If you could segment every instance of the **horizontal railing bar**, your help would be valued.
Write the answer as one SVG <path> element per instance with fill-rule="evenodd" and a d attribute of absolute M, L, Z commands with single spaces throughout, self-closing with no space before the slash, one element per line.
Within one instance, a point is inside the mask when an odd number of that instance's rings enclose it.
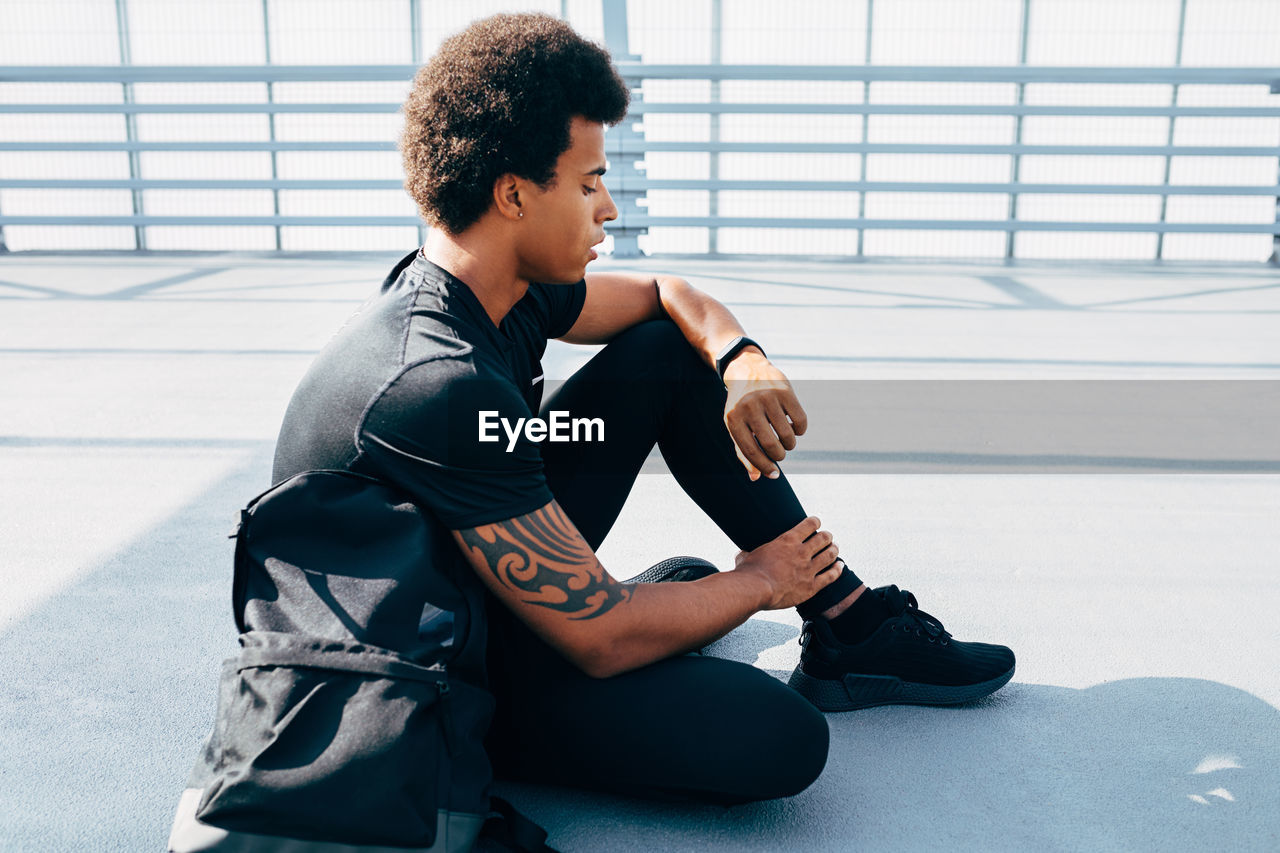
<path fill-rule="evenodd" d="M 52 66 L 0 66 L 0 82 L 160 83 L 177 82 L 322 82 L 411 81 L 418 68 L 412 65 L 270 65 L 218 66 L 162 66 L 156 65 Z"/>
<path fill-rule="evenodd" d="M 631 105 L 629 116 L 636 117 L 651 114 L 768 114 L 899 115 L 1090 116 L 1131 117 L 1280 117 L 1280 107 L 1103 106 L 1001 105 L 798 103 L 760 103 L 638 102 Z M 396 113 L 402 108 L 399 103 L 276 103 L 115 104 L 0 104 L 0 113 L 37 114 L 264 114 Z"/>
<path fill-rule="evenodd" d="M 856 218 L 828 218 L 670 217 L 628 216 L 625 224 L 628 228 L 665 226 L 674 227 L 811 228 L 830 228 L 908 230 L 1037 231 L 1139 232 L 1146 233 L 1251 233 L 1280 234 L 1280 223 L 1213 223 L 1040 221 L 1028 220 L 895 220 Z"/>
<path fill-rule="evenodd" d="M 1280 196 L 1280 186 L 1123 184 L 946 183 L 853 181 L 814 181 L 629 179 L 624 181 L 606 181 L 612 189 L 645 190 L 796 191 L 830 192 L 835 191 L 889 192 L 1146 195 Z M 274 179 L 0 179 L 0 189 L 131 189 L 154 190 L 185 189 L 240 190 L 247 189 L 305 191 L 312 190 L 400 190 L 404 186 L 401 180 Z"/>
<path fill-rule="evenodd" d="M 403 226 L 421 226 L 421 220 L 412 216 L 173 216 L 124 215 L 112 216 L 77 215 L 53 216 L 33 216 L 0 214 L 0 225 L 28 225 L 125 226 L 129 225 L 154 226 Z"/>
<path fill-rule="evenodd" d="M 0 151 L 391 151 L 396 150 L 396 143 L 388 141 L 241 141 L 153 142 L 147 141 L 85 142 L 0 142 Z"/>
<path fill-rule="evenodd" d="M 185 179 L 0 179 L 0 188 L 11 189 L 41 188 L 46 189 L 205 189 L 228 190 L 234 189 L 295 190 L 403 190 L 403 180 L 347 179 Z"/>
<path fill-rule="evenodd" d="M 1134 83 L 1268 85 L 1280 79 L 1280 68 L 1266 67 L 1216 68 L 1206 67 L 1093 67 L 1059 66 L 934 66 L 788 65 L 662 65 L 631 62 L 616 63 L 622 76 L 631 79 L 862 81 L 933 82 L 1080 83 Z"/>
<path fill-rule="evenodd" d="M 1169 146 L 1067 145 L 986 145 L 970 144 L 720 142 L 644 142 L 608 145 L 608 153 L 616 155 L 642 155 L 648 152 L 795 153 L 847 153 L 1049 155 L 1259 156 L 1274 157 L 1280 154 L 1280 146 Z M 30 142 L 0 142 L 0 151 L 395 151 L 396 143 L 388 141 L 244 141 L 162 142 L 140 141 L 92 142 Z"/>
<path fill-rule="evenodd" d="M 886 192 L 1059 194 L 1150 195 L 1280 196 L 1280 186 L 1166 185 L 1128 184 L 1042 184 L 1020 183 L 952 183 L 839 181 L 697 180 L 655 179 L 634 183 L 628 180 L 624 185 L 627 189 L 640 188 L 648 190 L 836 191 Z M 0 187 L 8 185 L 0 180 Z"/>
<path fill-rule="evenodd" d="M 1089 83 L 1246 84 L 1268 85 L 1280 79 L 1280 68 L 1260 67 L 1222 68 L 1202 67 L 956 66 L 779 65 L 663 65 L 621 61 L 616 64 L 622 76 L 633 79 L 918 81 L 927 82 Z M 411 80 L 417 70 L 416 65 L 384 65 L 150 66 L 0 66 L 0 82 L 254 82 Z"/>
<path fill-rule="evenodd" d="M 1147 106 L 1102 106 L 987 104 L 976 105 L 930 104 L 770 103 L 754 103 L 644 102 L 631 104 L 629 115 L 639 116 L 652 114 L 757 114 L 910 115 L 1058 116 L 1161 117 L 1280 117 L 1280 107 L 1235 107 Z"/>
<path fill-rule="evenodd" d="M 261 113 L 273 114 L 300 113 L 395 113 L 402 107 L 399 103 L 273 103 L 157 103 L 153 104 L 125 103 L 28 104 L 14 103 L 0 104 L 0 113 L 39 114 L 55 113 L 92 114 L 182 114 Z"/>
<path fill-rule="evenodd" d="M 1134 232 L 1153 233 L 1280 233 L 1280 223 L 1075 222 L 987 220 L 914 220 L 813 218 L 675 217 L 628 216 L 626 222 L 606 225 L 607 229 L 666 226 L 671 227 L 829 228 L 915 230 Z M 243 226 L 417 226 L 422 223 L 414 216 L 362 216 L 358 217 L 292 216 L 44 216 L 0 215 L 0 225 L 87 226 L 179 226 L 202 225 Z"/>
<path fill-rule="evenodd" d="M 649 152 L 789 153 L 868 153 L 920 154 L 1087 155 L 1216 156 L 1256 156 L 1275 157 L 1280 155 L 1280 146 L 1182 146 L 1060 145 L 996 144 L 842 143 L 722 142 L 659 142 L 647 140 L 638 145 L 608 146 L 609 154 L 643 154 Z"/>

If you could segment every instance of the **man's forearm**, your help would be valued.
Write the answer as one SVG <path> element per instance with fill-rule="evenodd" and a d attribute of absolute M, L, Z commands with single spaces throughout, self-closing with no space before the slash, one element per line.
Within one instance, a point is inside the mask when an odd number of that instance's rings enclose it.
<path fill-rule="evenodd" d="M 660 304 L 663 311 L 678 327 L 686 338 L 708 364 L 714 367 L 717 354 L 735 337 L 746 334 L 744 329 L 728 308 L 707 294 L 698 290 L 682 279 L 671 277 L 657 277 L 657 284 Z"/>
<path fill-rule="evenodd" d="M 610 677 L 668 657 L 696 650 L 725 635 L 761 610 L 769 597 L 761 577 L 746 573 L 722 572 L 696 581 L 629 585 L 631 593 L 627 601 L 600 618 L 602 645 L 591 653 L 591 660 L 578 663 L 589 674 L 596 677 Z"/>
<path fill-rule="evenodd" d="M 776 604 L 777 584 L 767 572 L 748 570 L 721 573 L 695 581 L 648 584 L 622 584 L 609 575 L 589 545 L 554 500 L 538 510 L 517 518 L 453 532 L 455 542 L 486 586 L 528 626 L 590 676 L 605 677 L 698 648 L 734 629 L 757 611 Z"/>

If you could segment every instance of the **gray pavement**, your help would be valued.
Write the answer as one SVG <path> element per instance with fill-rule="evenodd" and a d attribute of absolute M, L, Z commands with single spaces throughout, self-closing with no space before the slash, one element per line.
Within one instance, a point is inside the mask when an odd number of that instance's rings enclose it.
<path fill-rule="evenodd" d="M 833 741 L 825 775 L 797 798 L 725 809 L 664 804 L 508 783 L 500 790 L 545 825 L 563 850 L 1278 850 L 1280 838 L 1280 474 L 1154 465 L 1145 473 L 1107 474 L 1107 460 L 1028 473 L 971 472 L 942 455 L 908 474 L 901 465 L 843 467 L 804 457 L 804 444 L 787 467 L 807 510 L 821 517 L 864 579 L 908 587 L 958 637 L 1007 642 L 1020 656 L 1014 683 L 986 701 L 952 709 L 888 708 L 829 716 Z M 393 256 L 270 258 L 242 255 L 0 255 L 0 700 L 0 851 L 161 850 L 181 785 L 211 722 L 218 661 L 235 647 L 229 604 L 231 549 L 225 535 L 239 506 L 268 485 L 271 446 L 288 396 L 313 354 L 382 277 Z M 643 261 L 626 267 L 680 273 L 726 302 L 787 372 L 801 380 L 1280 379 L 1280 270 L 1264 267 Z M 676 551 L 732 565 L 733 548 L 654 462 L 642 476 L 600 558 L 624 578 Z M 785 678 L 798 659 L 796 616 L 775 611 L 755 617 L 712 649 Z M 549 378 L 567 376 L 590 351 L 555 345 L 545 361 Z"/>

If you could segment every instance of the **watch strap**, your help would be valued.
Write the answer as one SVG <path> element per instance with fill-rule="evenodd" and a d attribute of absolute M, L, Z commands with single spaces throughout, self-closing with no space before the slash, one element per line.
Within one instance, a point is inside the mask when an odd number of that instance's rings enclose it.
<path fill-rule="evenodd" d="M 717 355 L 715 362 L 717 372 L 722 382 L 729 363 L 744 349 L 749 346 L 755 346 L 764 354 L 763 348 L 754 340 L 746 336 L 737 336 L 728 343 Z"/>

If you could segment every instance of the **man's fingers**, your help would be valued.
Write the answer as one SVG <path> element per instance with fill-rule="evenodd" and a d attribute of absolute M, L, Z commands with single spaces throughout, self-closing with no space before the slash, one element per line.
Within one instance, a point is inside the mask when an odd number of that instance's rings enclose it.
<path fill-rule="evenodd" d="M 740 421 L 725 423 L 734 442 L 738 457 L 743 463 L 752 482 L 757 480 L 766 466 L 771 467 L 756 443 L 755 439 L 748 427 Z"/>
<path fill-rule="evenodd" d="M 803 435 L 807 430 L 807 415 L 792 389 L 787 389 L 783 395 L 782 406 L 790 420 L 795 435 Z"/>
<path fill-rule="evenodd" d="M 729 425 L 730 432 L 741 453 L 758 472 L 767 476 L 776 470 L 776 466 L 759 444 L 758 437 L 753 431 L 750 425 L 741 420 L 731 420 Z"/>
<path fill-rule="evenodd" d="M 796 438 L 783 406 L 777 399 L 771 397 L 765 403 L 765 410 L 772 428 L 776 434 L 780 445 L 788 451 L 793 450 L 796 446 Z M 775 461 L 780 461 L 780 457 Z"/>
<path fill-rule="evenodd" d="M 819 518 L 815 516 L 811 516 L 804 519 L 791 529 L 788 533 L 802 542 L 806 540 L 819 530 L 821 526 L 821 522 Z"/>
<path fill-rule="evenodd" d="M 839 548 L 833 541 L 815 554 L 811 561 L 817 565 L 822 566 L 824 571 L 828 568 L 834 566 L 839 554 Z"/>
<path fill-rule="evenodd" d="M 751 430 L 757 442 L 770 462 L 777 462 L 785 458 L 786 452 L 770 422 L 767 410 L 755 414 L 748 422 Z M 766 467 L 761 467 L 761 471 L 770 472 L 774 466 L 770 464 Z"/>
<path fill-rule="evenodd" d="M 743 466 L 747 473 L 750 481 L 754 482 L 761 476 L 760 472 L 745 456 L 735 442 L 735 452 L 738 459 Z"/>
<path fill-rule="evenodd" d="M 833 537 L 830 532 L 823 530 L 819 530 L 813 535 L 805 540 L 804 544 L 812 559 L 833 544 Z"/>

